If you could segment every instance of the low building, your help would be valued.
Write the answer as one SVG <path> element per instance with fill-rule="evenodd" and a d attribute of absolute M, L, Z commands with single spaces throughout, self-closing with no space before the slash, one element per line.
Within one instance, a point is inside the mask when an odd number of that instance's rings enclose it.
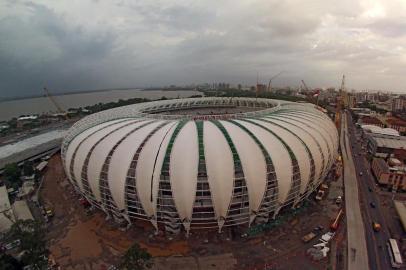
<path fill-rule="evenodd" d="M 258 84 L 257 83 L 256 88 L 257 93 L 265 93 L 267 90 L 267 86 L 264 84 Z"/>
<path fill-rule="evenodd" d="M 384 185 L 395 190 L 399 190 L 406 191 L 406 168 L 402 162 L 397 159 L 391 159 L 387 162 L 381 158 L 374 158 L 372 162 L 372 169 L 374 176 L 375 174 L 376 179 L 380 185 Z"/>
<path fill-rule="evenodd" d="M 406 164 L 406 149 L 395 149 L 392 156 L 398 159 L 404 163 Z"/>
<path fill-rule="evenodd" d="M 55 130 L 31 137 L 27 138 L 17 142 L 8 144 L 0 147 L 0 170 L 3 169 L 6 164 L 13 163 L 17 163 L 31 158 L 60 148 L 61 141 L 66 131 L 65 129 L 59 129 Z"/>
<path fill-rule="evenodd" d="M 373 125 L 384 128 L 384 123 L 382 121 L 375 117 L 363 115 L 359 117 L 358 123 L 361 125 Z"/>
<path fill-rule="evenodd" d="M 376 157 L 383 157 L 385 158 L 393 154 L 394 154 L 395 150 L 406 149 L 406 136 L 395 136 L 382 134 L 366 133 L 365 138 L 367 141 L 367 149 L 370 154 Z"/>
<path fill-rule="evenodd" d="M 35 188 L 35 181 L 31 180 L 32 181 L 25 181 L 22 186 L 19 190 L 18 194 L 17 195 L 18 198 L 24 198 L 29 196 L 34 192 Z"/>
<path fill-rule="evenodd" d="M 398 131 L 402 133 L 405 133 L 406 131 L 406 121 L 403 120 L 399 118 L 393 117 L 388 117 L 390 118 L 386 119 L 387 126 Z"/>
<path fill-rule="evenodd" d="M 401 112 L 405 111 L 406 107 L 406 98 L 403 96 L 398 96 L 400 97 L 393 98 L 391 104 L 391 111 L 394 112 Z"/>
<path fill-rule="evenodd" d="M 26 200 L 17 200 L 19 201 L 15 201 L 12 206 L 13 212 L 16 220 L 34 220 L 34 219 L 28 205 Z"/>
<path fill-rule="evenodd" d="M 1 186 L 0 189 L 0 236 L 5 233 L 10 229 L 14 222 L 14 217 L 12 209 L 10 203 L 6 186 Z"/>
<path fill-rule="evenodd" d="M 373 125 L 362 125 L 361 127 L 363 131 L 363 132 L 368 133 L 379 134 L 393 136 L 400 136 L 399 132 L 397 130 L 390 128 L 383 128 Z"/>

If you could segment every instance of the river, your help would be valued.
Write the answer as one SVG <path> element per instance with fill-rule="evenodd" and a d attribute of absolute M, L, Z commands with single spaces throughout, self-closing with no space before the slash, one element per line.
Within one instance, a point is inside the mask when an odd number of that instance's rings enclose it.
<path fill-rule="evenodd" d="M 96 92 L 83 93 L 64 95 L 54 96 L 54 98 L 61 107 L 66 110 L 72 108 L 82 107 L 92 105 L 99 103 L 105 103 L 119 100 L 120 99 L 141 98 L 158 99 L 164 96 L 168 98 L 187 97 L 194 95 L 204 95 L 200 92 L 192 90 L 167 91 L 155 90 L 142 91 L 144 90 L 133 89 L 135 90 L 115 90 Z M 49 112 L 56 112 L 55 106 L 51 103 L 49 99 L 45 97 L 40 97 L 36 98 L 33 98 L 0 102 L 0 121 L 10 120 L 11 118 L 29 114 L 39 114 Z"/>

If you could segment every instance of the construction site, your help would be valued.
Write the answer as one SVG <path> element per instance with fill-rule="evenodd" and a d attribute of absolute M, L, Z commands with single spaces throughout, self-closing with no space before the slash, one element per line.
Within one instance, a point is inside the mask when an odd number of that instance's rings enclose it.
<path fill-rule="evenodd" d="M 240 230 L 234 227 L 225 228 L 219 233 L 216 229 L 206 230 L 195 230 L 188 234 L 166 234 L 155 230 L 148 221 L 139 220 L 125 229 L 104 213 L 88 203 L 69 181 L 62 164 L 60 153 L 54 151 L 43 176 L 38 199 L 40 205 L 44 205 L 53 214 L 42 216 L 34 209 L 33 215 L 47 222 L 47 239 L 49 244 L 50 258 L 56 268 L 63 269 L 110 269 L 118 263 L 121 257 L 134 242 L 138 243 L 153 256 L 154 269 L 295 269 L 299 268 L 312 269 L 341 269 L 346 263 L 345 219 L 343 211 L 343 190 L 341 174 L 341 158 L 336 159 L 333 166 L 318 189 L 312 193 L 297 207 L 291 211 L 283 211 L 275 219 L 263 224 L 254 224 L 247 230 Z M 222 115 L 242 113 L 238 108 L 226 108 L 221 110 Z M 213 114 L 212 109 L 200 109 L 195 112 L 195 116 Z M 190 114 L 187 110 L 173 113 L 183 115 Z M 256 111 L 245 107 L 244 112 Z"/>
<path fill-rule="evenodd" d="M 143 225 L 139 223 L 125 231 L 120 230 L 118 226 L 112 222 L 106 221 L 106 216 L 99 211 L 85 207 L 79 202 L 79 198 L 66 178 L 61 163 L 60 155 L 54 155 L 51 159 L 44 177 L 44 182 L 40 192 L 40 199 L 43 204 L 52 205 L 55 214 L 48 224 L 48 233 L 49 245 L 52 259 L 63 269 L 106 269 L 117 262 L 122 254 L 136 241 L 154 257 L 154 269 L 295 269 L 299 268 L 312 269 L 325 269 L 329 266 L 334 270 L 336 265 L 343 265 L 345 259 L 343 251 L 345 226 L 338 226 L 331 243 L 331 250 L 326 257 L 322 256 L 313 256 L 311 248 L 318 242 L 317 238 L 321 237 L 324 233 L 330 231 L 330 226 L 334 221 L 341 206 L 336 201 L 342 192 L 341 180 L 335 180 L 335 174 L 330 176 L 329 186 L 322 200 L 317 201 L 313 198 L 305 206 L 293 213 L 281 217 L 271 226 L 254 227 L 247 235 L 238 235 L 232 230 L 227 230 L 220 234 L 208 232 L 190 234 L 189 239 L 183 236 L 169 237 L 162 235 L 155 235 L 153 229 L 147 224 Z M 315 233 L 311 240 L 301 239 L 309 233 Z"/>

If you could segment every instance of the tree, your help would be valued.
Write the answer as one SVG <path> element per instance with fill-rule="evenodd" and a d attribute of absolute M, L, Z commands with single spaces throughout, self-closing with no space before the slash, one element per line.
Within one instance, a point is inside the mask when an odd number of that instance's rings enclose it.
<path fill-rule="evenodd" d="M 17 164 L 18 163 L 13 163 L 9 164 L 6 164 L 4 168 L 4 176 L 6 183 L 6 184 L 8 187 L 12 187 L 16 189 L 21 185 L 21 181 L 20 177 L 21 175 L 21 171 Z"/>
<path fill-rule="evenodd" d="M 119 269 L 128 270 L 141 270 L 149 268 L 151 268 L 152 264 L 152 256 L 145 250 L 147 249 L 142 248 L 137 244 L 139 243 L 134 243 L 127 251 L 122 258 L 120 263 L 119 265 Z"/>
<path fill-rule="evenodd" d="M 32 176 L 30 175 L 34 174 L 33 162 L 29 161 L 25 161 L 27 162 L 24 162 L 23 167 L 23 174 L 27 176 Z"/>
<path fill-rule="evenodd" d="M 12 256 L 5 253 L 1 253 L 0 256 L 0 270 L 18 270 L 23 269 L 23 268 L 19 261 Z"/>
<path fill-rule="evenodd" d="M 41 223 L 37 221 L 31 220 L 19 220 L 14 223 L 7 234 L 7 238 L 13 241 L 20 240 L 20 248 L 24 253 L 21 260 L 24 265 L 30 265 L 34 269 L 44 269 L 47 265 L 47 259 L 48 251 L 46 247 L 45 235 L 45 231 Z"/>

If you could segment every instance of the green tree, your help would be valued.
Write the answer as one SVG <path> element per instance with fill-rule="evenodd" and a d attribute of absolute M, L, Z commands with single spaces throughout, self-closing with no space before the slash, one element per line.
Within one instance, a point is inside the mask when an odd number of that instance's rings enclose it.
<path fill-rule="evenodd" d="M 152 266 L 152 256 L 145 250 L 147 249 L 142 248 L 136 243 L 134 243 L 127 251 L 122 258 L 120 263 L 119 265 L 119 269 L 128 270 L 141 270 L 145 269 L 153 267 Z"/>
<path fill-rule="evenodd" d="M 6 183 L 6 184 L 8 187 L 12 187 L 16 189 L 21 185 L 21 181 L 20 177 L 21 175 L 21 171 L 17 164 L 16 163 L 13 163 L 5 165 L 4 170 L 4 176 Z"/>
<path fill-rule="evenodd" d="M 29 176 L 33 174 L 34 174 L 33 162 L 29 161 L 25 161 L 27 162 L 24 162 L 23 169 L 23 174 L 27 176 Z"/>
<path fill-rule="evenodd" d="M 12 256 L 5 253 L 1 253 L 0 256 L 0 270 L 18 270 L 23 269 L 23 268 L 19 261 L 17 260 Z"/>
<path fill-rule="evenodd" d="M 31 220 L 19 220 L 13 224 L 7 235 L 7 238 L 12 241 L 16 240 L 20 240 L 20 248 L 24 253 L 21 260 L 24 265 L 30 265 L 34 269 L 44 269 L 47 265 L 47 259 L 48 251 L 46 247 L 45 235 L 45 231 L 41 223 L 37 221 Z"/>

